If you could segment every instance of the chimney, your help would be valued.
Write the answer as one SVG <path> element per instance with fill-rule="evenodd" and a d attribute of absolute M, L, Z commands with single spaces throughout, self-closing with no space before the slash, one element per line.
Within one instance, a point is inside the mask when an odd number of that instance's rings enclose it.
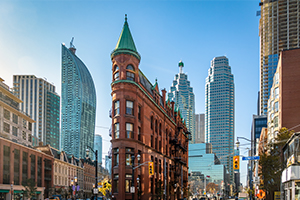
<path fill-rule="evenodd" d="M 162 91 L 162 95 L 163 105 L 165 109 L 166 107 L 166 91 L 164 88 Z"/>
<path fill-rule="evenodd" d="M 171 103 L 172 113 L 173 117 L 174 115 L 174 106 L 175 102 L 173 100 Z"/>

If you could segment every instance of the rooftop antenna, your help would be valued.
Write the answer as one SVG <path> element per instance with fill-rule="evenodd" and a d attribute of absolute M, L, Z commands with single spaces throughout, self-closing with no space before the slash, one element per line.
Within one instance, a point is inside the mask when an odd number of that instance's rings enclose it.
<path fill-rule="evenodd" d="M 74 37 L 72 37 L 72 39 L 70 43 L 70 48 L 75 48 L 74 44 L 73 46 Z"/>

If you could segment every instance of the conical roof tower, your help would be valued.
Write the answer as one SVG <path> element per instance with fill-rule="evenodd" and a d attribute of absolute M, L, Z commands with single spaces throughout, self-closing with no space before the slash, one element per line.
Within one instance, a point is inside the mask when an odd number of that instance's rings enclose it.
<path fill-rule="evenodd" d="M 115 48 L 111 54 L 111 58 L 112 58 L 117 55 L 122 54 L 127 54 L 135 56 L 140 62 L 141 57 L 137 51 L 134 41 L 129 28 L 127 20 L 127 15 L 125 15 L 125 20 L 123 28 L 119 38 L 117 44 Z"/>

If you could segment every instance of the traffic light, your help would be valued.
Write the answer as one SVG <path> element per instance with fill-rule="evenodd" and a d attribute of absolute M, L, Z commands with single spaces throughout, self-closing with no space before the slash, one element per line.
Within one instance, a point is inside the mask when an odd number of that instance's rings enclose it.
<path fill-rule="evenodd" d="M 154 169 L 153 162 L 149 162 L 148 165 L 149 171 L 149 175 L 153 175 L 154 173 Z"/>
<path fill-rule="evenodd" d="M 239 170 L 239 156 L 234 156 L 233 159 L 233 169 L 235 170 Z"/>

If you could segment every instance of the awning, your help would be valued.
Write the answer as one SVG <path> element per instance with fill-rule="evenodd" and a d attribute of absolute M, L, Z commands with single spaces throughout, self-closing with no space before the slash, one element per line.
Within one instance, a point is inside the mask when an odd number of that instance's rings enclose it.
<path fill-rule="evenodd" d="M 23 193 L 23 191 L 15 190 L 12 192 L 17 193 Z"/>
<path fill-rule="evenodd" d="M 4 190 L 0 189 L 0 193 L 9 193 L 9 190 Z"/>
<path fill-rule="evenodd" d="M 41 191 L 36 191 L 36 194 L 41 194 Z"/>

